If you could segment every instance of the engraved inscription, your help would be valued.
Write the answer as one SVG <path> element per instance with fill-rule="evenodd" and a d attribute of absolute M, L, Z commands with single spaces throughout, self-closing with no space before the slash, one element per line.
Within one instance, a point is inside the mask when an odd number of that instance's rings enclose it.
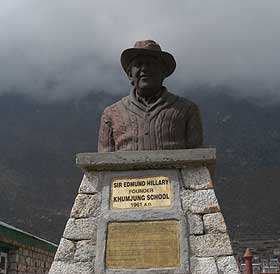
<path fill-rule="evenodd" d="M 145 208 L 149 208 L 170 207 L 172 204 L 172 198 L 171 183 L 168 177 L 164 176 L 158 176 L 160 177 L 137 178 L 114 179 L 112 182 L 111 193 L 111 209 L 128 209 Z"/>
<path fill-rule="evenodd" d="M 179 235 L 179 223 L 174 220 L 170 220 L 166 221 L 154 221 L 132 222 L 116 222 L 108 224 L 108 231 L 106 249 L 106 267 L 112 269 L 140 269 L 153 268 L 176 267 L 180 267 Z"/>

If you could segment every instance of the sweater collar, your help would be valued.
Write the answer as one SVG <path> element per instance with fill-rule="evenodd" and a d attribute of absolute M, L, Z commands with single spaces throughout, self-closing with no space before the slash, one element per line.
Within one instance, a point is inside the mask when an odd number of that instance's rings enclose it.
<path fill-rule="evenodd" d="M 138 107 L 144 111 L 150 110 L 155 106 L 162 102 L 167 96 L 167 89 L 163 86 L 162 86 L 159 92 L 158 92 L 153 96 L 146 101 L 141 97 L 138 95 L 134 87 L 133 89 L 132 89 L 130 94 L 131 102 Z"/>
<path fill-rule="evenodd" d="M 165 87 L 162 87 L 162 92 L 160 97 L 152 104 L 147 107 L 142 104 L 136 99 L 132 89 L 130 95 L 123 98 L 122 97 L 122 102 L 125 107 L 126 108 L 130 111 L 143 118 L 145 117 L 145 113 L 150 112 L 153 114 L 149 117 L 151 118 L 155 116 L 163 109 L 177 101 L 178 98 L 179 97 L 169 92 L 168 91 Z"/>

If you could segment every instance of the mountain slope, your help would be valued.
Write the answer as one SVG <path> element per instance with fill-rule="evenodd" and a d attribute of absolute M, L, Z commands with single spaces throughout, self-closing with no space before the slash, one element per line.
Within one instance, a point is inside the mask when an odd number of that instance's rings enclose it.
<path fill-rule="evenodd" d="M 52 103 L 44 103 L 35 101 L 30 98 L 14 94 L 0 96 L 0 109 L 1 121 L 0 134 L 1 138 L 0 147 L 0 182 L 1 186 L 0 199 L 0 215 L 1 220 L 29 231 L 37 235 L 57 242 L 62 233 L 83 174 L 75 165 L 75 153 L 96 150 L 97 135 L 101 113 L 105 106 L 110 104 L 120 98 L 106 93 L 93 93 L 79 99 Z M 280 124 L 278 120 L 280 112 L 280 105 L 260 106 L 252 102 L 235 98 L 227 95 L 196 89 L 184 94 L 198 103 L 202 111 L 205 134 L 205 143 L 217 147 L 217 176 L 215 184 L 218 197 L 228 225 L 233 237 L 245 237 L 249 235 L 264 234 L 274 238 L 280 235 L 280 221 L 278 216 L 280 205 L 278 195 L 280 188 L 278 181 L 280 174 Z"/>

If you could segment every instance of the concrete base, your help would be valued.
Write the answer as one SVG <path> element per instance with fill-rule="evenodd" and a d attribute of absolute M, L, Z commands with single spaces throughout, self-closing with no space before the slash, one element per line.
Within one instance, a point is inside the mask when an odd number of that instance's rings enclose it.
<path fill-rule="evenodd" d="M 215 165 L 215 149 L 192 149 L 194 150 L 152 151 L 79 154 L 77 160 L 78 165 L 84 169 L 85 173 L 81 185 L 53 263 L 49 274 L 74 273 L 93 274 L 97 273 L 116 274 L 132 273 L 141 274 L 155 273 L 164 274 L 219 274 L 223 273 L 230 274 L 239 274 L 238 266 L 235 260 L 224 220 L 214 190 L 209 168 L 212 172 Z M 169 267 L 134 269 L 109 269 L 105 267 L 107 234 L 108 224 L 114 222 L 164 221 L 162 220 L 177 220 L 179 229 L 180 263 L 178 267 Z M 169 178 L 172 186 L 172 206 L 163 208 L 113 210 L 110 205 L 112 180 L 120 178 L 139 178 L 165 176 Z M 125 244 L 126 238 L 124 234 L 120 240 Z"/>

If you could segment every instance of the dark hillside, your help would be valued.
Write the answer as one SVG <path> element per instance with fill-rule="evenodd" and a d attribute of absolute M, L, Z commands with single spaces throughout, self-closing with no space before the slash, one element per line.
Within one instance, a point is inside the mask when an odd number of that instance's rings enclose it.
<path fill-rule="evenodd" d="M 0 97 L 0 112 L 1 118 L 0 137 L 0 182 L 1 186 L 0 197 L 0 219 L 37 235 L 57 242 L 61 235 L 78 187 L 80 183 L 82 174 L 75 166 L 75 154 L 78 152 L 95 151 L 100 117 L 103 108 L 119 98 L 105 93 L 90 94 L 82 99 L 51 103 L 40 103 L 27 97 L 16 95 L 4 95 Z M 216 189 L 228 226 L 233 237 L 243 237 L 260 234 L 270 237 L 280 237 L 280 221 L 278 217 L 280 205 L 279 193 L 280 161 L 280 105 L 261 106 L 246 100 L 236 99 L 227 95 L 218 95 L 210 90 L 206 93 L 198 89 L 184 95 L 195 100 L 199 105 L 203 113 L 203 119 L 205 131 L 205 143 L 210 144 L 217 147 L 217 170 Z"/>

